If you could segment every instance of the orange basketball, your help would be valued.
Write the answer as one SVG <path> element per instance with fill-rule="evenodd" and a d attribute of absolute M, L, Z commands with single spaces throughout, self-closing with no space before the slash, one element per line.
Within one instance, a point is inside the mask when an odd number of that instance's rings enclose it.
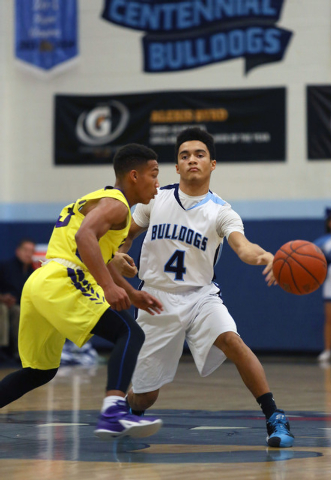
<path fill-rule="evenodd" d="M 327 272 L 327 263 L 324 255 L 320 248 L 310 242 L 301 240 L 295 240 L 284 244 L 277 252 L 274 257 L 273 266 L 273 271 L 278 284 L 281 288 L 290 293 L 298 295 L 308 294 L 318 289 L 325 280 Z"/>

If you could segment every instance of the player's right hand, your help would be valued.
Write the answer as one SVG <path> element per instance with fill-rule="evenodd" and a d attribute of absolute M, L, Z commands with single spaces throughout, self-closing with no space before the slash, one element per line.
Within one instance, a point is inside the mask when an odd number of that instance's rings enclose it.
<path fill-rule="evenodd" d="M 104 290 L 105 297 L 107 301 L 110 305 L 112 309 L 119 311 L 122 310 L 126 310 L 130 308 L 131 304 L 131 302 L 125 290 L 117 285 L 113 285 L 108 288 Z"/>
<path fill-rule="evenodd" d="M 273 271 L 273 261 L 274 257 L 272 253 L 268 252 L 265 252 L 257 258 L 257 265 L 266 265 L 262 273 L 265 277 L 265 281 L 267 282 L 268 286 L 277 285 L 277 284 Z"/>
<path fill-rule="evenodd" d="M 161 302 L 147 292 L 135 290 L 134 292 L 130 294 L 130 299 L 133 305 L 138 308 L 144 310 L 152 315 L 161 313 L 163 310 L 163 306 Z"/>

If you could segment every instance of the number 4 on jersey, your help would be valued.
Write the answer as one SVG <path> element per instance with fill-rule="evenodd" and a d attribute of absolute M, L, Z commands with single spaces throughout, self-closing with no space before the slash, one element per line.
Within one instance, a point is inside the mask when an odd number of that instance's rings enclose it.
<path fill-rule="evenodd" d="M 185 251 L 177 250 L 176 250 L 172 256 L 170 258 L 165 265 L 164 270 L 166 272 L 176 273 L 175 274 L 175 278 L 173 279 L 180 281 L 184 281 L 183 276 L 186 272 L 186 268 L 184 267 L 184 263 Z"/>

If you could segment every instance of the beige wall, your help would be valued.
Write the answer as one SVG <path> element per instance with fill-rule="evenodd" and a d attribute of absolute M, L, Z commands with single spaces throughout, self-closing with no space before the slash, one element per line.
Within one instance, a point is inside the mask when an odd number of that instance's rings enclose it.
<path fill-rule="evenodd" d="M 6 97 L 6 81 L 8 77 L 6 73 L 6 68 L 7 64 L 6 59 L 6 46 L 5 41 L 6 37 L 5 28 L 5 18 L 4 14 L 5 10 L 5 6 L 3 2 L 0 2 L 0 203 L 2 198 L 6 198 L 6 189 L 7 171 L 9 164 L 7 160 L 7 145 L 5 131 L 8 125 L 6 118 L 6 104 L 7 106 Z"/>
<path fill-rule="evenodd" d="M 79 94 L 102 94 L 147 92 L 163 90 L 247 88 L 271 86 L 285 86 L 287 90 L 287 163 L 225 164 L 218 166 L 213 176 L 212 188 L 225 199 L 235 203 L 239 201 L 293 200 L 298 201 L 311 200 L 331 202 L 331 161 L 307 162 L 306 143 L 306 84 L 331 84 L 331 0 L 285 0 L 281 19 L 276 25 L 295 32 L 282 62 L 258 67 L 245 76 L 243 59 L 234 60 L 183 72 L 167 74 L 145 74 L 142 70 L 141 38 L 143 33 L 116 26 L 101 19 L 103 0 L 79 0 L 80 58 L 76 65 L 64 72 L 44 77 L 30 72 L 18 65 L 14 57 L 14 0 L 0 0 L 0 86 L 1 156 L 0 205 L 24 202 L 34 204 L 66 202 L 114 180 L 112 168 L 104 166 L 89 167 L 54 167 L 53 162 L 53 97 L 56 93 Z M 162 165 L 160 179 L 162 184 L 172 183 L 177 180 L 173 165 Z M 316 216 L 322 214 L 319 207 Z"/>

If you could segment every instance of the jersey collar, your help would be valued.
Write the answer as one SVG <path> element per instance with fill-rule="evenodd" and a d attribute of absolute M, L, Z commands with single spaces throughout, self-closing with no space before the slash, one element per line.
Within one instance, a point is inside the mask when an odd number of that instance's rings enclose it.
<path fill-rule="evenodd" d="M 176 200 L 183 210 L 188 211 L 200 206 L 208 202 L 211 198 L 213 194 L 210 190 L 208 192 L 204 198 L 199 202 L 193 206 L 188 209 L 185 209 L 180 200 L 179 195 L 179 184 L 176 184 L 175 187 L 174 191 L 174 195 Z"/>

